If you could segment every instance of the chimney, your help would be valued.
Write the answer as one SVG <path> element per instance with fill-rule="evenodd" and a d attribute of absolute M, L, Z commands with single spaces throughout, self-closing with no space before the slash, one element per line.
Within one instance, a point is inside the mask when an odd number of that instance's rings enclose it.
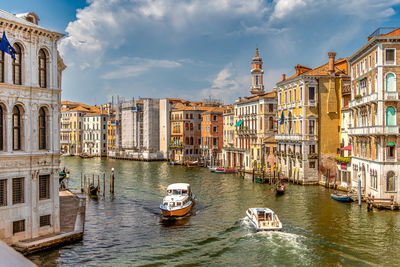
<path fill-rule="evenodd" d="M 282 81 L 285 81 L 286 77 L 286 74 L 282 74 Z"/>
<path fill-rule="evenodd" d="M 329 52 L 328 54 L 329 60 L 328 67 L 328 71 L 330 75 L 334 75 L 334 65 L 336 53 L 332 52 Z"/>
<path fill-rule="evenodd" d="M 296 65 L 295 68 L 295 72 L 296 76 L 300 75 L 301 74 L 301 70 L 299 65 Z"/>

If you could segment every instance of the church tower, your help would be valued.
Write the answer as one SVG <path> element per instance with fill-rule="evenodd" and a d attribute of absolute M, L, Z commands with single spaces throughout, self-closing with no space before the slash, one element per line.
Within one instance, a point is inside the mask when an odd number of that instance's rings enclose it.
<path fill-rule="evenodd" d="M 262 68 L 263 61 L 262 63 L 262 58 L 260 58 L 258 48 L 256 48 L 256 54 L 252 60 L 252 71 L 251 69 L 252 79 L 251 94 L 255 95 L 264 93 L 263 78 L 263 74 L 264 72 Z"/>

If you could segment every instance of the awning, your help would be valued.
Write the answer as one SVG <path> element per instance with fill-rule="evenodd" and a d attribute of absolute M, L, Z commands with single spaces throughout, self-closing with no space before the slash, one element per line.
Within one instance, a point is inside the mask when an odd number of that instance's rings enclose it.
<path fill-rule="evenodd" d="M 366 79 L 366 77 L 364 77 L 360 79 L 357 81 L 360 82 Z"/>
<path fill-rule="evenodd" d="M 395 146 L 395 143 L 393 142 L 389 142 L 385 145 L 388 146 Z"/>
<path fill-rule="evenodd" d="M 351 151 L 352 149 L 351 145 L 347 145 L 349 146 L 346 146 L 342 148 L 340 148 L 341 151 L 345 151 L 346 150 Z"/>
<path fill-rule="evenodd" d="M 243 122 L 243 120 L 239 120 L 235 125 L 234 127 L 239 127 Z"/>

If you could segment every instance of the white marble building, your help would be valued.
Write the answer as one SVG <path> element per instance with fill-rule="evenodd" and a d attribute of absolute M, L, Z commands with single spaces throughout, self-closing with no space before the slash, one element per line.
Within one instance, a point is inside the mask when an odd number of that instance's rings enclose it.
<path fill-rule="evenodd" d="M 83 153 L 90 155 L 97 156 L 107 156 L 107 127 L 108 115 L 99 113 L 89 113 L 83 116 L 83 135 L 82 133 L 83 140 Z"/>
<path fill-rule="evenodd" d="M 57 43 L 63 35 L 43 28 L 37 25 L 38 17 L 33 13 L 28 13 L 15 16 L 0 9 L 0 33 L 6 32 L 7 38 L 16 51 L 16 60 L 12 59 L 10 55 L 0 51 L 0 239 L 8 243 L 12 243 L 60 231 L 58 184 L 59 156 L 60 139 L 59 130 L 61 82 L 61 73 L 66 68 L 57 52 Z"/>

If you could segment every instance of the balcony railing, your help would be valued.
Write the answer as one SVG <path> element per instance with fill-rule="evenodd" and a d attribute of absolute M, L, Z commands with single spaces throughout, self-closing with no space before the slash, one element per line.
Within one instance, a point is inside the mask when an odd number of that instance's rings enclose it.
<path fill-rule="evenodd" d="M 354 99 L 349 102 L 349 107 L 355 107 L 357 106 L 366 104 L 370 102 L 374 102 L 377 101 L 378 97 L 376 92 L 371 94 L 362 96 L 358 98 Z"/>
<path fill-rule="evenodd" d="M 399 133 L 399 127 L 400 126 L 397 125 L 393 126 L 373 126 L 357 127 L 349 128 L 349 134 L 352 135 L 372 135 L 370 134 L 377 135 L 392 135 L 390 134 L 398 135 Z"/>
<path fill-rule="evenodd" d="M 399 100 L 398 93 L 396 92 L 385 92 L 385 100 Z"/>

